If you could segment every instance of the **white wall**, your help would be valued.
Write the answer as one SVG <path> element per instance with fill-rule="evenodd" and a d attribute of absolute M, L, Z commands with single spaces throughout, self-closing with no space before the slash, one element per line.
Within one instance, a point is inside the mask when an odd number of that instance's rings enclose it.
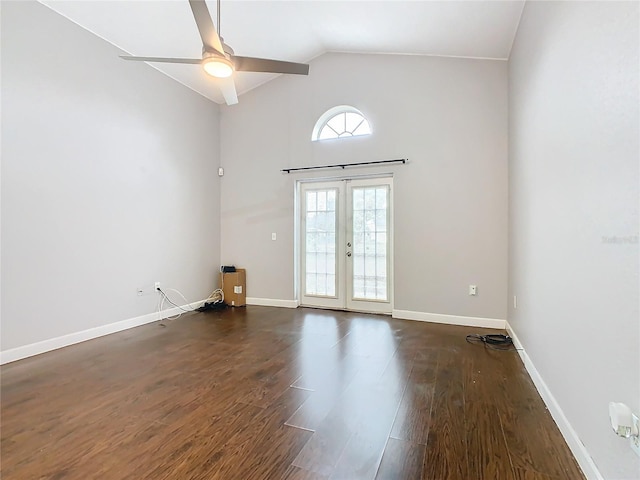
<path fill-rule="evenodd" d="M 286 300 L 294 300 L 294 180 L 308 177 L 312 174 L 281 174 L 282 168 L 409 157 L 411 163 L 405 166 L 319 171 L 315 176 L 393 172 L 395 193 L 395 308 L 408 311 L 506 319 L 507 269 L 507 62 L 410 56 L 326 54 L 311 62 L 309 77 L 282 77 L 242 96 L 239 105 L 221 108 L 221 159 L 226 172 L 222 182 L 222 262 L 247 268 L 247 296 Z M 347 103 L 361 110 L 371 122 L 374 135 L 334 141 L 310 142 L 314 122 L 329 108 Z M 468 297 L 468 284 L 478 284 L 478 297 Z M 277 232 L 278 241 L 271 241 L 271 232 Z"/>
<path fill-rule="evenodd" d="M 157 295 L 151 292 L 154 280 L 183 292 L 190 301 L 206 298 L 215 285 L 219 254 L 218 106 L 145 65 L 121 61 L 119 50 L 36 2 L 2 2 L 2 282 L 2 351 L 155 312 Z M 137 297 L 136 287 L 147 288 L 147 295 Z"/>
<path fill-rule="evenodd" d="M 639 179 L 639 37 L 638 2 L 527 2 L 510 59 L 510 156 L 509 177 L 510 205 L 510 295 L 518 295 L 517 309 L 509 308 L 509 320 L 531 359 L 602 475 L 608 479 L 640 479 L 640 462 L 624 440 L 613 435 L 608 418 L 608 401 L 622 401 L 640 414 L 640 343 L 638 225 Z"/>

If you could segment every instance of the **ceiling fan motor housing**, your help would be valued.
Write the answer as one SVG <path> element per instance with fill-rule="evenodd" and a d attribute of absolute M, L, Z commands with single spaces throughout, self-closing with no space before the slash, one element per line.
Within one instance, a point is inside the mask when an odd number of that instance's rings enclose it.
<path fill-rule="evenodd" d="M 202 51 L 202 56 L 203 60 L 207 58 L 213 57 L 220 58 L 226 58 L 227 60 L 231 60 L 230 55 L 233 55 L 233 50 L 227 51 L 227 45 L 223 44 L 224 54 L 214 49 L 208 49 L 204 45 Z"/>

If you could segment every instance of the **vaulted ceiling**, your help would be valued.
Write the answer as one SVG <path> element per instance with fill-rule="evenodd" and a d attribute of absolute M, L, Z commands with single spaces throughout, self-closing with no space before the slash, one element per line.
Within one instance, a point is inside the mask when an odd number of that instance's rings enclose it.
<path fill-rule="evenodd" d="M 337 52 L 430 55 L 501 59 L 508 58 L 525 0 L 494 1 L 488 0 L 457 1 L 393 0 L 222 0 L 220 30 L 225 42 L 232 47 L 237 55 L 268 58 L 305 63 L 326 52 Z M 200 58 L 202 43 L 187 0 L 93 0 L 40 0 L 47 6 L 128 53 L 141 56 Z M 217 103 L 225 103 L 213 79 L 205 74 L 199 65 L 154 63 L 153 67 Z M 236 85 L 239 95 L 275 78 L 276 74 L 236 72 Z M 216 23 L 216 1 L 206 1 Z"/>

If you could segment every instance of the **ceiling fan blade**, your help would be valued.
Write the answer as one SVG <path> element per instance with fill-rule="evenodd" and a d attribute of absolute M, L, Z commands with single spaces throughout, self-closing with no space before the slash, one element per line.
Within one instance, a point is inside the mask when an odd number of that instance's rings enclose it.
<path fill-rule="evenodd" d="M 205 50 L 214 50 L 224 56 L 224 51 L 222 43 L 213 23 L 212 18 L 206 5 L 205 0 L 188 0 L 193 13 Z"/>
<path fill-rule="evenodd" d="M 131 56 L 121 55 L 120 58 L 127 60 L 139 61 L 150 62 L 171 63 L 188 64 L 198 64 L 203 63 L 201 59 L 175 58 L 153 57 L 145 57 Z"/>
<path fill-rule="evenodd" d="M 238 103 L 238 98 L 233 78 L 231 77 L 216 79 L 218 85 L 225 100 L 227 105 L 233 105 Z"/>
<path fill-rule="evenodd" d="M 268 59 L 257 58 L 237 56 L 231 56 L 236 71 L 274 73 L 291 74 L 308 75 L 309 71 L 309 64 L 304 64 Z"/>

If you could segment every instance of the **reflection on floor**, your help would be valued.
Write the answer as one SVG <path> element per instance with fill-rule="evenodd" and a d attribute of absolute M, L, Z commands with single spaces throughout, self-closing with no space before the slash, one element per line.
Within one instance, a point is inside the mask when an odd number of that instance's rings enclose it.
<path fill-rule="evenodd" d="M 2 477 L 6 480 L 40 478 L 73 479 L 334 479 L 581 479 L 582 474 L 514 351 L 496 351 L 465 343 L 465 336 L 483 329 L 394 320 L 384 316 L 305 309 L 246 307 L 222 312 L 192 313 L 174 321 L 158 322 L 2 366 Z"/>

